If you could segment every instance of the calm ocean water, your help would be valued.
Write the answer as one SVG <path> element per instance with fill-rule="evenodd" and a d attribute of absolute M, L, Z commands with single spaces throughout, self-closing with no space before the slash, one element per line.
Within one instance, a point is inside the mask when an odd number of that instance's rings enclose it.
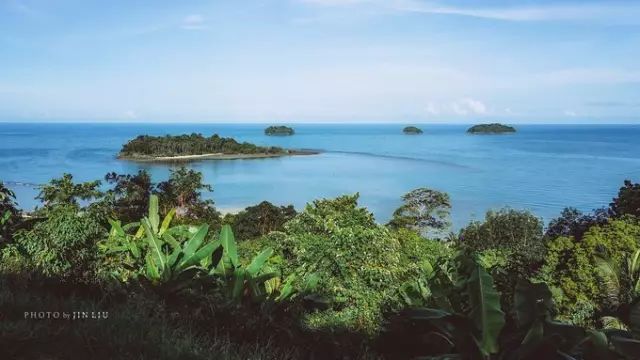
<path fill-rule="evenodd" d="M 32 198 L 38 193 L 34 186 L 68 171 L 81 181 L 103 178 L 107 172 L 132 173 L 141 168 L 149 169 L 156 181 L 167 179 L 170 165 L 140 164 L 118 160 L 114 157 L 123 143 L 140 134 L 176 134 L 198 132 L 208 135 L 215 133 L 258 144 L 325 150 L 321 155 L 272 159 L 195 162 L 188 166 L 203 172 L 205 181 L 213 185 L 214 192 L 205 196 L 214 199 L 220 209 L 235 209 L 267 200 L 277 204 L 293 204 L 299 209 L 313 199 L 357 192 L 361 193 L 361 203 L 373 211 L 379 221 L 386 221 L 399 204 L 401 195 L 416 187 L 428 187 L 448 192 L 452 196 L 454 225 L 461 226 L 469 220 L 482 218 L 486 210 L 505 206 L 528 209 L 547 220 L 555 216 L 567 205 L 587 210 L 608 205 L 625 178 L 640 181 L 640 125 L 520 125 L 515 135 L 483 136 L 466 135 L 464 125 L 421 125 L 425 133 L 420 136 L 406 136 L 401 133 L 402 125 L 295 125 L 296 135 L 291 137 L 268 137 L 263 134 L 264 125 L 196 124 L 33 124 L 0 123 L 0 179 L 14 189 L 23 208 L 32 208 L 38 203 Z"/>

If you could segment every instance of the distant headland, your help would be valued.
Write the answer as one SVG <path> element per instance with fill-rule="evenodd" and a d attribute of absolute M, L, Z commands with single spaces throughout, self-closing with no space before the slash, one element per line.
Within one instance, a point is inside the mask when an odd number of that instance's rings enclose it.
<path fill-rule="evenodd" d="M 481 124 L 475 125 L 468 129 L 466 133 L 475 134 L 492 134 L 513 133 L 517 130 L 513 127 L 497 123 L 492 123 L 490 124 Z"/>
<path fill-rule="evenodd" d="M 201 134 L 193 134 L 189 135 L 167 136 L 157 136 L 141 135 L 125 143 L 118 155 L 118 159 L 138 161 L 167 162 L 201 160 L 222 160 L 267 158 L 297 155 L 309 155 L 318 154 L 318 151 L 306 150 L 294 150 L 277 147 L 265 147 L 246 142 L 241 143 L 232 138 L 225 138 L 215 134 L 210 137 L 205 137 Z"/>
<path fill-rule="evenodd" d="M 414 126 L 408 126 L 403 129 L 403 133 L 406 134 L 411 135 L 422 134 L 423 132 L 421 129 Z"/>
<path fill-rule="evenodd" d="M 295 132 L 293 128 L 285 126 L 268 126 L 264 131 L 265 134 L 271 136 L 290 136 L 295 134 Z"/>

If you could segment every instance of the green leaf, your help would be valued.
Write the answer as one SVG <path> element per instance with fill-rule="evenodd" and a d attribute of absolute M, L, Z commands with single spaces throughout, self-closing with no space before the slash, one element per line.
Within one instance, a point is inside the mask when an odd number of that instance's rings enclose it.
<path fill-rule="evenodd" d="M 152 229 L 154 234 L 157 234 L 159 229 L 159 214 L 158 195 L 151 195 L 149 202 L 148 217 L 150 225 L 150 229 Z"/>
<path fill-rule="evenodd" d="M 498 352 L 498 337 L 505 323 L 504 314 L 500 307 L 500 297 L 498 292 L 494 289 L 492 277 L 480 266 L 476 264 L 474 269 L 468 281 L 467 285 L 471 310 L 469 315 L 475 325 L 476 329 L 479 330 L 480 339 L 477 339 L 478 345 L 482 353 L 486 356 Z"/>
<path fill-rule="evenodd" d="M 152 255 L 155 259 L 159 272 L 164 272 L 165 266 L 165 256 L 162 250 L 160 240 L 156 238 L 155 233 L 151 229 L 151 225 L 149 219 L 145 218 L 142 223 L 149 243 L 149 247 Z"/>
<path fill-rule="evenodd" d="M 517 323 L 519 327 L 525 327 L 537 321 L 542 317 L 545 317 L 553 307 L 552 295 L 547 285 L 543 283 L 532 283 L 526 280 L 520 279 L 517 283 L 514 295 L 514 307 Z"/>
<path fill-rule="evenodd" d="M 184 261 L 181 263 L 180 268 L 189 267 L 189 266 L 198 265 L 203 259 L 211 257 L 212 254 L 220 244 L 214 242 L 205 245 L 201 248 L 193 255 L 189 258 L 185 257 Z"/>
<path fill-rule="evenodd" d="M 237 267 L 239 264 L 236 245 L 234 235 L 230 225 L 226 224 L 222 227 L 220 234 L 220 238 L 223 249 L 223 257 L 229 259 L 233 267 Z"/>
<path fill-rule="evenodd" d="M 165 217 L 161 225 L 158 233 L 159 235 L 163 235 L 168 229 L 171 222 L 176 212 L 176 208 L 172 208 L 169 212 Z"/>
<path fill-rule="evenodd" d="M 251 263 L 247 266 L 246 271 L 250 277 L 254 277 L 258 274 L 265 263 L 271 256 L 273 252 L 272 248 L 267 248 L 255 257 L 253 259 Z"/>
<path fill-rule="evenodd" d="M 233 301 L 237 302 L 241 299 L 244 289 L 245 273 L 243 269 L 239 268 L 234 272 L 232 284 L 231 289 L 231 297 Z"/>
<path fill-rule="evenodd" d="M 202 244 L 208 232 L 208 225 L 205 224 L 200 227 L 197 233 L 194 234 L 187 242 L 184 246 L 184 250 L 183 251 L 186 259 L 191 258 Z"/>

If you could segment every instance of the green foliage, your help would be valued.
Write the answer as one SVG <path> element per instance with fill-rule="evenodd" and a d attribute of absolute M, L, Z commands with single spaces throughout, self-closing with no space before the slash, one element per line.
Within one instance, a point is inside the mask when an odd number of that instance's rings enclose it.
<path fill-rule="evenodd" d="M 611 220 L 608 224 L 592 227 L 579 242 L 571 237 L 559 237 L 548 242 L 544 265 L 541 270 L 541 278 L 553 287 L 559 289 L 555 298 L 563 315 L 567 315 L 574 311 L 575 305 L 582 302 L 592 302 L 597 309 L 603 309 L 614 306 L 618 303 L 628 302 L 632 288 L 621 272 L 627 265 L 629 256 L 640 248 L 640 225 L 636 220 L 628 219 Z M 616 290 L 610 279 L 612 274 L 623 280 L 615 280 L 618 285 Z M 603 262 L 605 258 L 607 263 Z"/>
<path fill-rule="evenodd" d="M 612 203 L 610 205 L 610 213 L 615 217 L 620 217 L 626 215 L 640 217 L 640 184 L 631 182 L 630 180 L 625 180 L 623 185 L 620 189 L 617 197 L 613 199 Z"/>
<path fill-rule="evenodd" d="M 393 229 L 406 228 L 425 234 L 432 232 L 439 233 L 449 228 L 450 224 L 450 212 L 451 206 L 448 194 L 434 190 L 424 188 L 420 188 L 411 191 L 402 197 L 404 203 L 394 212 L 391 220 L 388 225 Z"/>
<path fill-rule="evenodd" d="M 120 151 L 120 157 L 152 157 L 171 156 L 190 155 L 213 154 L 219 153 L 228 154 L 254 154 L 261 153 L 274 154 L 285 153 L 284 149 L 276 147 L 262 147 L 246 142 L 240 143 L 232 138 L 227 138 L 221 137 L 217 134 L 207 138 L 200 134 L 194 134 L 189 135 L 169 136 L 157 136 L 141 135 L 125 144 Z"/>
<path fill-rule="evenodd" d="M 110 204 L 120 220 L 124 222 L 134 221 L 139 219 L 145 214 L 154 185 L 149 174 L 146 170 L 139 170 L 137 175 L 109 173 L 105 176 L 105 180 L 110 184 L 115 186 L 107 192 L 107 196 L 112 203 Z"/>
<path fill-rule="evenodd" d="M 73 205 L 55 207 L 47 212 L 47 218 L 35 224 L 32 229 L 17 231 L 14 236 L 14 244 L 8 245 L 16 251 L 6 250 L 5 254 L 20 254 L 20 258 L 26 266 L 34 269 L 46 275 L 57 276 L 77 280 L 85 281 L 92 278 L 92 263 L 95 258 L 97 241 L 106 235 L 106 231 L 90 212 L 80 211 Z"/>
<path fill-rule="evenodd" d="M 99 180 L 81 183 L 74 183 L 72 174 L 65 173 L 61 178 L 53 178 L 48 184 L 40 186 L 40 192 L 36 198 L 44 203 L 46 210 L 61 205 L 66 205 L 79 206 L 79 200 L 88 201 L 100 197 L 102 194 L 99 189 L 101 183 Z"/>
<path fill-rule="evenodd" d="M 563 209 L 559 217 L 550 221 L 545 234 L 545 239 L 554 239 L 560 236 L 572 236 L 579 241 L 587 230 L 593 226 L 606 224 L 608 220 L 609 215 L 605 209 L 596 210 L 590 214 L 585 214 L 574 208 L 571 207 Z"/>
<path fill-rule="evenodd" d="M 500 297 L 494 287 L 492 277 L 479 264 L 470 264 L 466 260 L 463 268 L 457 270 L 470 273 L 455 286 L 465 300 L 465 304 L 461 302 L 453 305 L 458 311 L 433 308 L 421 308 L 411 309 L 402 313 L 400 320 L 411 321 L 403 327 L 409 327 L 409 332 L 424 330 L 425 334 L 412 334 L 411 337 L 419 336 L 422 349 L 417 355 L 425 355 L 460 354 L 465 358 L 485 358 L 499 351 L 498 338 L 505 324 L 505 314 L 500 308 Z M 435 296 L 449 294 L 437 294 L 438 290 L 434 288 Z"/>
<path fill-rule="evenodd" d="M 296 212 L 292 205 L 278 207 L 266 201 L 264 201 L 257 205 L 248 207 L 234 216 L 231 224 L 234 229 L 238 239 L 245 240 L 254 239 L 268 234 L 273 231 L 281 231 L 284 224 L 295 216 Z"/>
<path fill-rule="evenodd" d="M 459 240 L 460 247 L 471 252 L 477 252 L 488 261 L 487 255 L 494 257 L 491 271 L 495 278 L 497 286 L 503 296 L 503 302 L 508 308 L 511 301 L 516 283 L 519 278 L 527 279 L 533 275 L 541 262 L 545 251 L 543 240 L 543 224 L 541 220 L 529 212 L 505 208 L 498 211 L 488 211 L 483 222 L 473 221 L 465 228 L 461 230 Z"/>
<path fill-rule="evenodd" d="M 213 188 L 209 185 L 203 183 L 202 173 L 182 167 L 176 169 L 172 169 L 168 180 L 158 184 L 154 194 L 158 195 L 161 205 L 162 203 L 161 213 L 165 214 L 175 207 L 177 219 L 184 219 L 190 221 L 205 221 L 213 226 L 217 226 L 220 222 L 220 215 L 215 209 L 213 200 L 202 200 L 202 191 L 212 192 Z"/>
<path fill-rule="evenodd" d="M 378 331 L 384 310 L 400 304 L 400 290 L 404 282 L 409 279 L 411 270 L 402 267 L 402 247 L 400 241 L 386 228 L 375 223 L 372 214 L 365 209 L 357 206 L 358 194 L 351 196 L 343 196 L 330 200 L 317 200 L 306 206 L 305 210 L 286 224 L 284 233 L 272 233 L 269 238 L 277 253 L 283 260 L 281 270 L 284 276 L 295 273 L 303 279 L 310 274 L 317 274 L 319 278 L 314 300 L 318 309 L 309 313 L 305 320 L 306 325 L 313 329 L 347 330 L 372 334 Z"/>
<path fill-rule="evenodd" d="M 0 243 L 4 241 L 10 240 L 11 235 L 11 231 L 14 225 L 16 225 L 19 221 L 20 212 L 17 206 L 15 193 L 4 185 L 4 183 L 0 181 Z"/>
<path fill-rule="evenodd" d="M 294 135 L 295 133 L 294 129 L 290 127 L 284 126 L 268 126 L 263 132 L 267 135 L 274 135 L 287 136 Z"/>

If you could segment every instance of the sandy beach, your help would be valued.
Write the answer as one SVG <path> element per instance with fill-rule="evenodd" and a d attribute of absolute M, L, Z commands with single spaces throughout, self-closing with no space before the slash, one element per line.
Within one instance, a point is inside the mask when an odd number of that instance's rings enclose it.
<path fill-rule="evenodd" d="M 125 156 L 121 155 L 117 158 L 123 160 L 151 162 L 177 162 L 203 160 L 228 160 L 251 159 L 272 158 L 277 157 L 301 155 L 314 155 L 319 154 L 319 151 L 309 150 L 290 150 L 289 152 L 273 154 L 267 153 L 245 154 L 236 154 L 214 153 L 190 155 L 168 156 L 161 156 L 157 157 L 151 156 Z"/>

